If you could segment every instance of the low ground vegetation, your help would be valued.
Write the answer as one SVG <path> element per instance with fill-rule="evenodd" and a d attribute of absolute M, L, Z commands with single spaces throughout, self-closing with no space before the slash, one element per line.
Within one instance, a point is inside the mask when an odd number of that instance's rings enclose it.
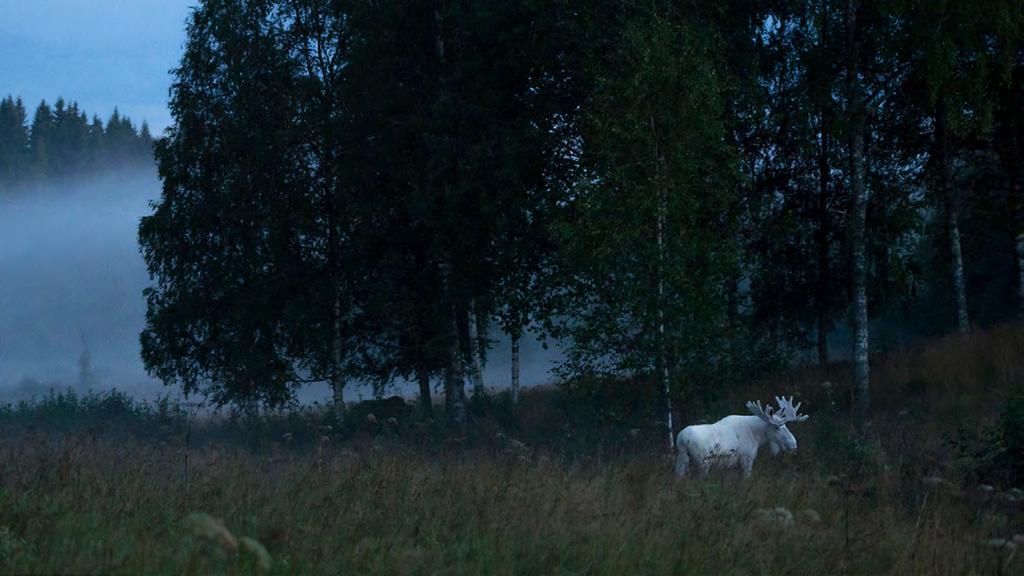
<path fill-rule="evenodd" d="M 1024 448 L 1024 330 L 1003 328 L 891 353 L 878 360 L 877 401 L 864 433 L 856 432 L 848 416 L 850 394 L 844 366 L 774 375 L 705 405 L 692 404 L 680 412 L 687 423 L 740 411 L 743 401 L 783 392 L 797 395 L 812 420 L 793 428 L 801 446 L 797 454 L 758 460 L 752 481 L 742 483 L 735 474 L 719 473 L 704 482 L 675 479 L 656 408 L 628 393 L 635 384 L 607 381 L 525 391 L 517 408 L 502 394 L 473 402 L 469 427 L 457 430 L 418 418 L 414 408 L 389 400 L 354 406 L 344 423 L 316 407 L 268 413 L 197 416 L 185 405 L 167 400 L 144 404 L 115 393 L 93 395 L 56 394 L 0 409 L 0 571 L 18 573 L 193 573 L 528 574 L 1013 574 L 1024 570 L 1024 494 L 1020 493 Z"/>

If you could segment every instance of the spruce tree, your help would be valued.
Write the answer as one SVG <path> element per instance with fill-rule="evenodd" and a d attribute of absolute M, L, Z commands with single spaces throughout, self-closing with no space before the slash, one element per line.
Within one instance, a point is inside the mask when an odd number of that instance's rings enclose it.
<path fill-rule="evenodd" d="M 26 124 L 26 112 L 20 97 L 16 100 L 10 95 L 0 101 L 0 191 L 8 189 L 24 176 L 24 172 L 27 166 L 29 137 Z"/>
<path fill-rule="evenodd" d="M 49 176 L 54 161 L 53 154 L 55 131 L 55 121 L 52 108 L 43 100 L 37 108 L 34 114 L 31 126 L 29 143 L 30 151 L 30 168 L 31 178 L 35 180 L 43 180 Z"/>

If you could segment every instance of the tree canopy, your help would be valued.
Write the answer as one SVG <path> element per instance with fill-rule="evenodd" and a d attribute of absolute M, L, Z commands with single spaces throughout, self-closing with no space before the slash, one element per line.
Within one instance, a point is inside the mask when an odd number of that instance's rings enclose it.
<path fill-rule="evenodd" d="M 498 328 L 516 342 L 526 331 L 557 340 L 567 358 L 558 373 L 570 383 L 613 374 L 656 389 L 672 410 L 699 392 L 712 392 L 760 369 L 816 349 L 818 362 L 853 359 L 861 406 L 867 410 L 870 352 L 917 337 L 1009 319 L 1024 305 L 1021 175 L 1022 8 L 1012 1 L 988 0 L 976 10 L 954 3 L 807 0 L 696 6 L 673 1 L 449 0 L 374 3 L 332 0 L 204 0 L 193 13 L 171 94 L 173 125 L 155 147 L 164 195 L 140 227 L 140 244 L 154 280 L 142 342 L 146 367 L 165 381 L 208 394 L 216 403 L 287 403 L 306 381 L 329 382 L 341 411 L 346 384 L 360 381 L 381 391 L 399 379 L 417 381 L 425 412 L 435 385 L 442 383 L 449 417 L 465 418 L 467 368 L 474 379 Z M 24 123 L 24 107 L 7 100 L 0 108 L 0 127 Z M 15 149 L 43 150 L 53 139 L 43 127 Z M 829 346 L 837 331 L 855 336 L 849 352 Z"/>

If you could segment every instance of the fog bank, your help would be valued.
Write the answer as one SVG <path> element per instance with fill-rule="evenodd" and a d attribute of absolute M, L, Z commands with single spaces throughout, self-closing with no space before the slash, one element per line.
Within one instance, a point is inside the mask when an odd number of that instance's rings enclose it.
<path fill-rule="evenodd" d="M 137 230 L 139 219 L 151 211 L 149 203 L 159 198 L 160 184 L 153 169 L 91 177 L 15 191 L 0 198 L 0 401 L 12 401 L 41 394 L 51 387 L 105 390 L 115 388 L 142 398 L 177 392 L 146 375 L 139 354 L 139 335 L 146 319 L 142 290 L 149 285 L 149 277 L 138 249 Z M 561 355 L 530 338 L 523 338 L 521 352 L 523 385 L 534 385 L 550 381 L 549 371 Z M 505 388 L 510 380 L 510 357 L 508 341 L 502 338 L 489 353 L 484 376 L 489 389 Z M 303 403 L 330 398 L 326 385 L 311 385 L 299 392 Z M 350 400 L 373 397 L 370 389 L 353 384 L 345 395 Z M 398 382 L 396 391 L 412 397 L 416 387 Z M 87 354 L 89 369 L 82 373 L 83 354 Z"/>
<path fill-rule="evenodd" d="M 116 388 L 148 396 L 158 391 L 154 381 L 146 375 L 139 357 L 138 335 L 143 326 L 145 309 L 142 291 L 149 281 L 136 239 L 138 220 L 149 211 L 148 202 L 158 197 L 159 183 L 153 170 L 100 176 L 22 189 L 0 200 L 0 396 L 14 398 L 55 384 L 79 387 L 90 383 L 99 388 Z M 92 368 L 81 375 L 80 360 L 87 351 Z"/>

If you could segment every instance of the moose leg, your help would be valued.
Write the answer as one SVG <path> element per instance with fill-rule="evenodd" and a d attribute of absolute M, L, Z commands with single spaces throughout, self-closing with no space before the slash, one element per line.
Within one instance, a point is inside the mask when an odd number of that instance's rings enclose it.
<path fill-rule="evenodd" d="M 754 462 L 753 458 L 746 457 L 742 457 L 740 461 L 740 466 L 742 471 L 742 475 L 743 479 L 749 479 L 752 474 L 752 467 Z"/>
<path fill-rule="evenodd" d="M 712 458 L 714 457 L 710 455 L 695 463 L 697 469 L 698 477 L 702 479 L 706 478 L 712 465 Z"/>
<path fill-rule="evenodd" d="M 683 445 L 677 448 L 677 453 L 675 469 L 676 474 L 678 477 L 682 477 L 686 476 L 688 471 L 689 457 L 686 449 Z"/>

